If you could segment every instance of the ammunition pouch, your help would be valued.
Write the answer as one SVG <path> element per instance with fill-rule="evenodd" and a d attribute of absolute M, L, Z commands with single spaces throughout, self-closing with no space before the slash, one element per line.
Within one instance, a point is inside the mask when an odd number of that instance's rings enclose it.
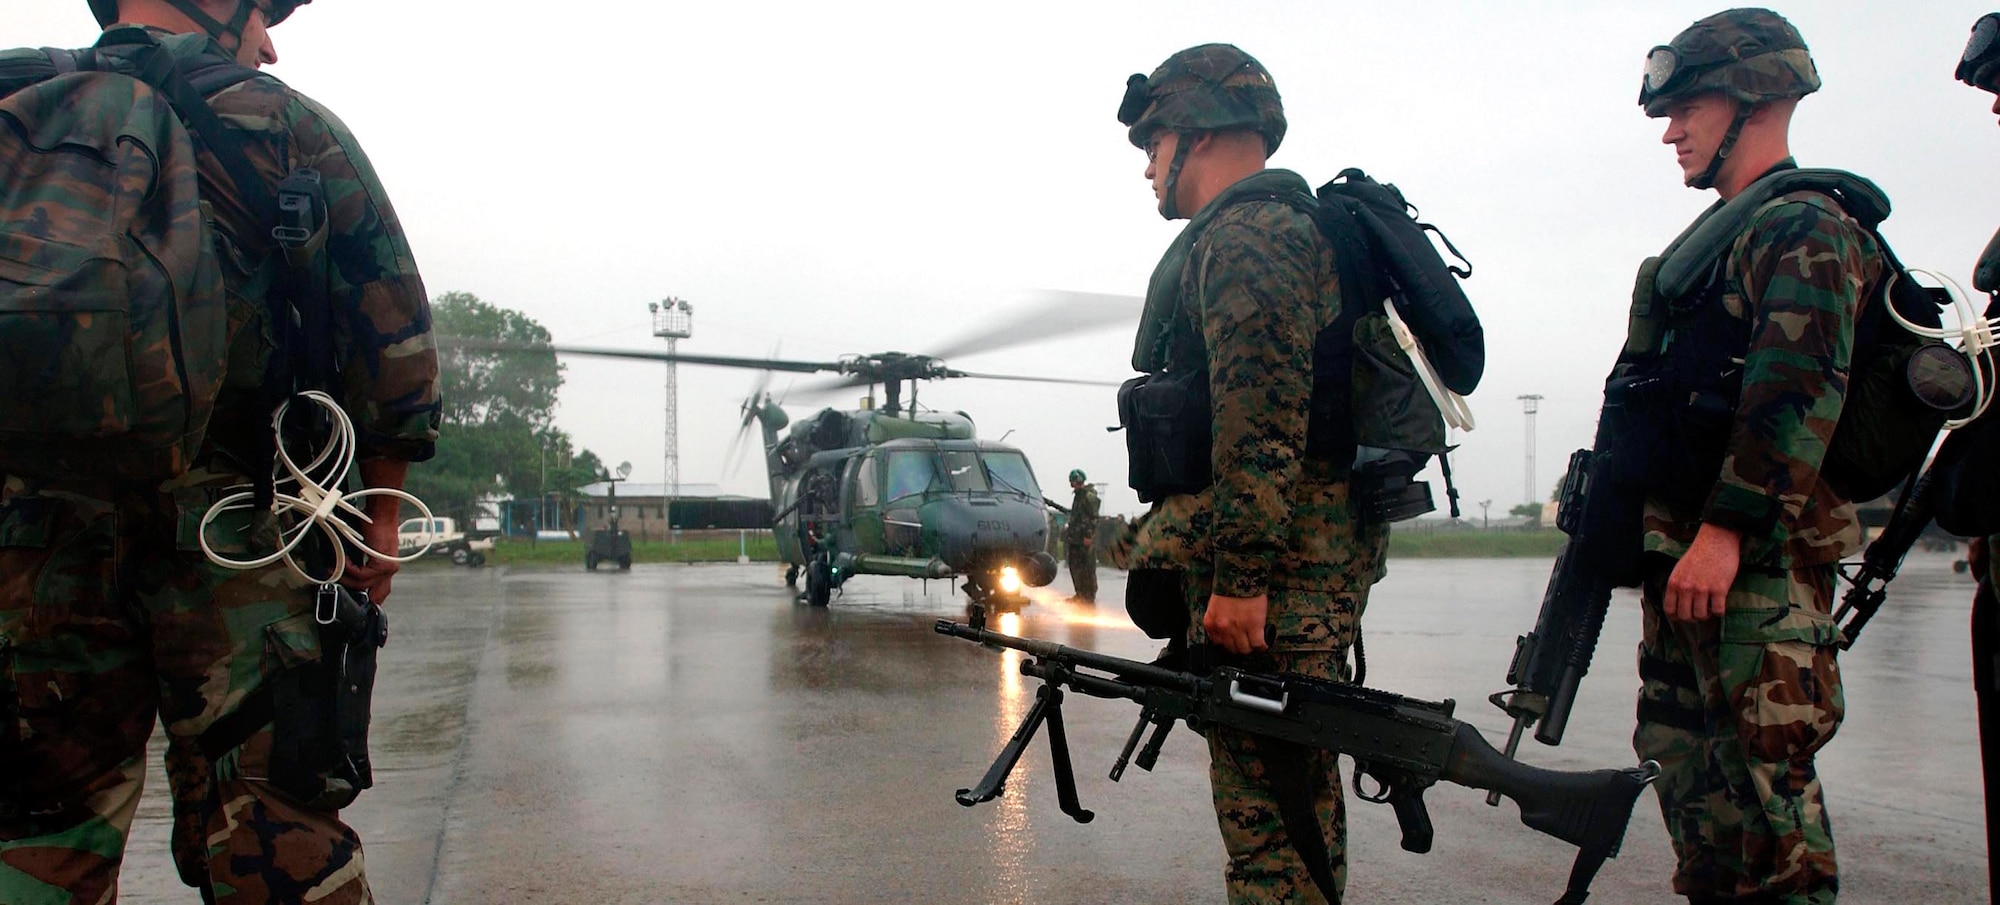
<path fill-rule="evenodd" d="M 201 748 L 214 759 L 237 747 L 266 723 L 273 727 L 268 779 L 274 786 L 311 807 L 329 810 L 342 809 L 373 783 L 367 740 L 378 651 L 387 641 L 387 620 L 380 606 L 362 595 L 330 583 L 319 588 L 313 614 L 322 656 L 282 670 L 233 713 L 217 721 L 200 738 Z"/>
<path fill-rule="evenodd" d="M 1719 476 L 1733 424 L 1742 375 L 1740 366 L 1734 366 L 1704 381 L 1685 381 L 1654 373 L 1632 373 L 1607 382 L 1602 418 L 1609 443 L 1608 473 L 1615 483 L 1655 497 L 1677 512 L 1701 511 Z"/>
<path fill-rule="evenodd" d="M 1129 484 L 1143 502 L 1152 502 L 1170 495 L 1200 492 L 1214 480 L 1211 448 L 1213 437 L 1211 403 L 1206 369 L 1145 374 L 1123 382 L 1117 395 L 1120 423 L 1127 435 Z"/>
<path fill-rule="evenodd" d="M 1139 627 L 1149 638 L 1167 640 L 1184 638 L 1192 622 L 1184 590 L 1184 572 L 1176 569 L 1140 568 L 1128 571 L 1126 589 L 1126 609 L 1135 626 Z"/>

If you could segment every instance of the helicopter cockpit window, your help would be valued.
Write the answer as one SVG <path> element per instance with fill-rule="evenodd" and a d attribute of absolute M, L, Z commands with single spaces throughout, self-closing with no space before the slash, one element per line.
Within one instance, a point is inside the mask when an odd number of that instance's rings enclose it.
<path fill-rule="evenodd" d="M 883 496 L 884 501 L 892 501 L 908 496 L 921 494 L 929 488 L 935 474 L 933 455 L 927 451 L 908 450 L 894 452 L 888 456 L 886 491 Z"/>
<path fill-rule="evenodd" d="M 1019 453 L 988 451 L 980 454 L 991 476 L 993 489 L 998 492 L 1012 492 L 1027 496 L 1032 495 L 1037 487 L 1034 477 L 1025 457 Z"/>
<path fill-rule="evenodd" d="M 977 452 L 972 450 L 941 450 L 940 455 L 941 463 L 951 488 L 954 492 L 985 491 L 989 489 L 985 471 Z"/>
<path fill-rule="evenodd" d="M 857 504 L 863 506 L 874 506 L 880 502 L 879 486 L 876 470 L 878 459 L 871 455 L 858 460 L 854 467 L 856 471 L 854 481 Z"/>

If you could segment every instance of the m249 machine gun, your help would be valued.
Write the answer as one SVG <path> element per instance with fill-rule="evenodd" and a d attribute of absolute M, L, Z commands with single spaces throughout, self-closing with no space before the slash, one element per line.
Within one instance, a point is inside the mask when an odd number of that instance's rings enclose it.
<path fill-rule="evenodd" d="M 1580 848 L 1560 905 L 1584 903 L 1590 882 L 1606 859 L 1617 855 L 1639 793 L 1658 773 L 1658 764 L 1583 772 L 1552 771 L 1512 761 L 1491 747 L 1474 727 L 1453 718 L 1454 701 L 1432 702 L 1290 674 L 1268 675 L 1222 666 L 1202 675 L 940 620 L 934 626 L 938 633 L 1025 652 L 1021 672 L 1045 681 L 1022 723 L 976 787 L 957 791 L 957 802 L 967 807 L 997 798 L 1034 733 L 1047 723 L 1060 808 L 1079 823 L 1095 817 L 1078 801 L 1061 711 L 1064 687 L 1094 697 L 1131 700 L 1142 707 L 1140 718 L 1109 775 L 1116 782 L 1130 762 L 1150 771 L 1174 722 L 1185 721 L 1190 727 L 1225 726 L 1278 740 L 1349 755 L 1358 776 L 1375 780 L 1377 791 L 1355 790 L 1362 799 L 1392 805 L 1402 831 L 1402 848 L 1415 853 L 1429 852 L 1434 832 L 1421 794 L 1439 780 L 1503 794 L 1520 804 L 1523 824 Z"/>

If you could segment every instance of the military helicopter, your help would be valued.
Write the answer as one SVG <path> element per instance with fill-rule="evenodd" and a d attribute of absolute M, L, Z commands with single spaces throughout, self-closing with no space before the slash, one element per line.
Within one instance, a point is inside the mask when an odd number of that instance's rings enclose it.
<path fill-rule="evenodd" d="M 803 599 L 821 607 L 855 574 L 962 580 L 970 603 L 979 608 L 1008 608 L 1025 602 L 1021 588 L 1046 586 L 1057 574 L 1056 560 L 1046 552 L 1048 524 L 1043 495 L 1026 455 L 1015 447 L 978 437 L 970 414 L 922 409 L 917 402 L 921 382 L 945 379 L 980 379 L 1109 386 L 1116 382 L 964 371 L 946 365 L 944 355 L 985 352 L 1136 319 L 1138 299 L 1061 291 L 1047 294 L 1042 305 L 930 355 L 895 352 L 844 356 L 835 361 L 807 361 L 557 345 L 546 347 L 558 354 L 659 361 L 781 372 L 835 374 L 831 381 L 799 388 L 808 393 L 867 387 L 859 410 L 823 409 L 795 423 L 765 389 L 768 375 L 742 404 L 742 428 L 761 432 L 773 514 L 773 531 L 791 586 L 803 581 Z"/>

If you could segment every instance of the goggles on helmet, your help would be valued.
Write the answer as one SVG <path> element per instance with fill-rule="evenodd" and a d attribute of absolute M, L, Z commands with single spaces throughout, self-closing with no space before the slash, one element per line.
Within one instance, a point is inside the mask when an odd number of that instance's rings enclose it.
<path fill-rule="evenodd" d="M 1658 97 L 1674 95 L 1701 73 L 1734 59 L 1725 49 L 1696 58 L 1685 56 L 1677 49 L 1669 45 L 1659 45 L 1647 54 L 1643 75 L 1640 102 L 1643 106 Z"/>
<path fill-rule="evenodd" d="M 1980 18 L 1974 25 L 1955 75 L 1957 79 L 1973 86 L 1993 90 L 2000 86 L 2000 45 L 2000 13 L 1988 13 Z"/>

